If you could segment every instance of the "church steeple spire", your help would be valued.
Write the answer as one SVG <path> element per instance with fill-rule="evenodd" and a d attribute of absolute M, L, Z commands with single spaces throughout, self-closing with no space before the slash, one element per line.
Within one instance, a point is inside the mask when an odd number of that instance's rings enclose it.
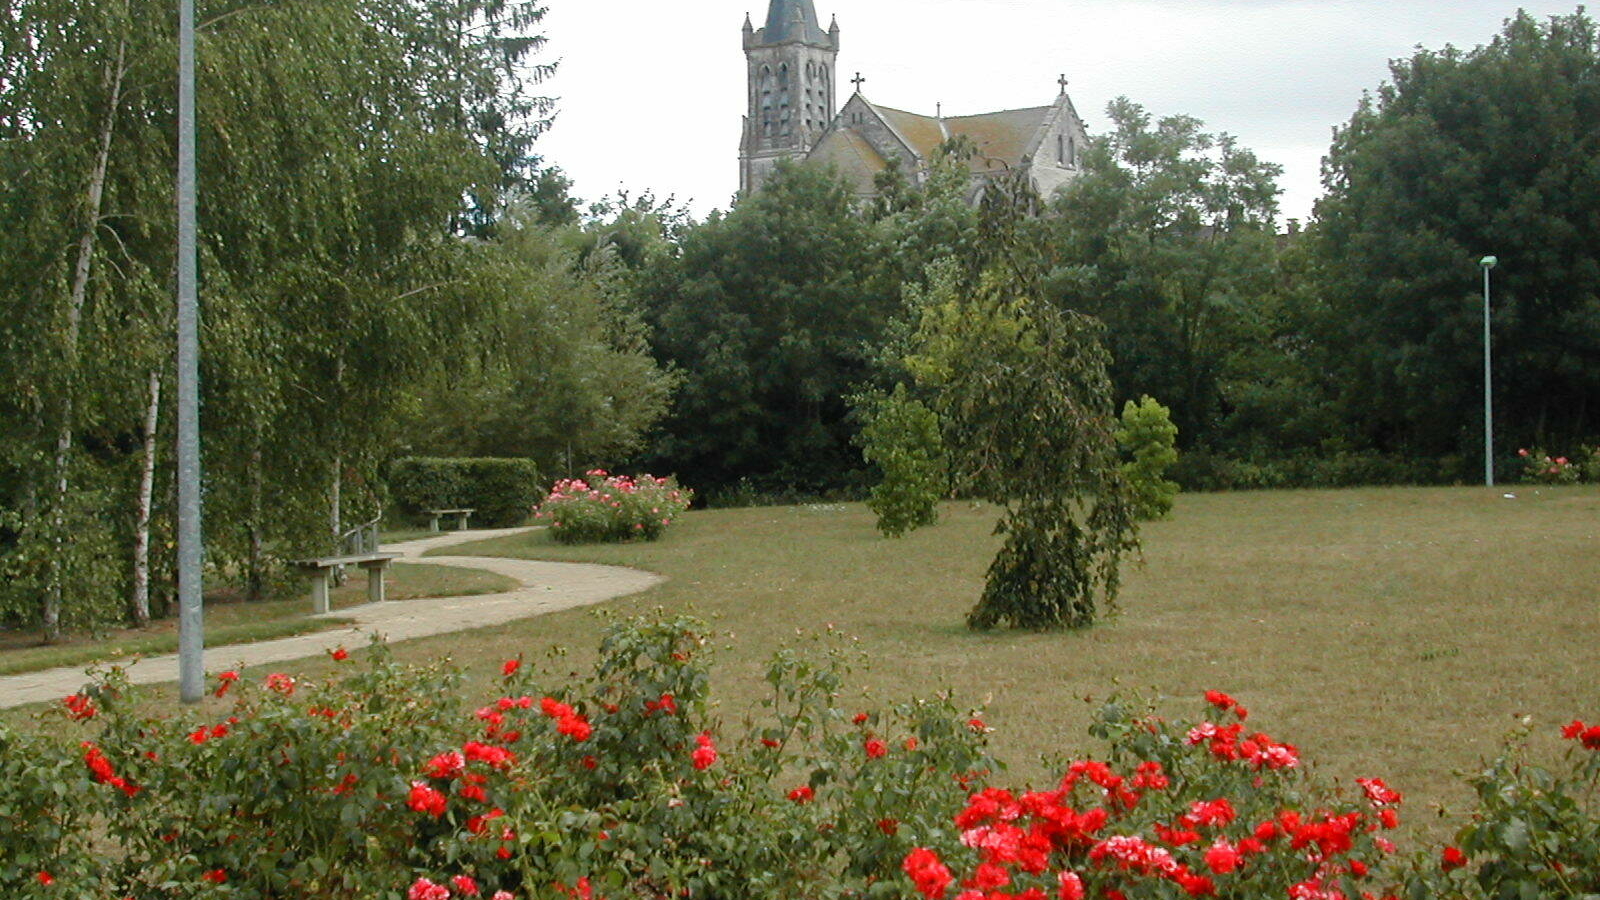
<path fill-rule="evenodd" d="M 825 46 L 828 42 L 827 34 L 821 29 L 813 0 L 770 0 L 767 20 L 761 36 L 763 43 L 773 44 L 791 42 L 798 42 Z"/>
<path fill-rule="evenodd" d="M 813 0 L 770 0 L 764 27 L 752 30 L 747 18 L 743 31 L 743 44 L 747 61 L 748 109 L 741 148 L 741 191 L 748 192 L 757 188 L 779 159 L 805 157 L 832 122 L 835 106 L 835 62 L 839 47 L 839 29 L 836 19 L 827 31 L 822 31 Z"/>

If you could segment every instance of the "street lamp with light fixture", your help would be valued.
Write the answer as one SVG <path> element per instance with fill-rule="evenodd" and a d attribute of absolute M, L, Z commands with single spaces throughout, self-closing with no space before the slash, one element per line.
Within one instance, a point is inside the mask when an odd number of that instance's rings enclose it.
<path fill-rule="evenodd" d="M 1483 319 L 1484 411 L 1485 415 L 1484 434 L 1484 461 L 1485 483 L 1486 487 L 1494 487 L 1494 474 L 1492 450 L 1492 429 L 1493 425 L 1492 404 L 1491 350 L 1490 331 L 1490 270 L 1498 264 L 1497 257 L 1490 255 L 1482 258 L 1479 263 L 1483 270 Z"/>

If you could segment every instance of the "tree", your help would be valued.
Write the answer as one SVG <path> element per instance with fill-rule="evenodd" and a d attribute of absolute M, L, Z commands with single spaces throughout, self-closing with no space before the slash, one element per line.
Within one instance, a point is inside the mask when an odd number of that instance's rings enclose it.
<path fill-rule="evenodd" d="M 1166 473 L 1177 460 L 1176 441 L 1178 430 L 1171 422 L 1169 410 L 1146 394 L 1137 402 L 1130 400 L 1125 403 L 1116 437 L 1119 446 L 1130 459 L 1122 465 L 1122 471 L 1130 487 L 1135 514 L 1140 519 L 1161 519 L 1169 514 L 1180 486 L 1166 478 Z"/>
<path fill-rule="evenodd" d="M 1343 410 L 1364 443 L 1381 450 L 1454 458 L 1453 471 L 1464 475 L 1477 462 L 1482 434 L 1481 255 L 1496 254 L 1494 327 L 1497 446 L 1563 446 L 1594 435 L 1600 396 L 1600 166 L 1600 135 L 1593 126 L 1600 104 L 1600 49 L 1593 21 L 1581 11 L 1540 22 L 1520 11 L 1489 44 L 1470 50 L 1423 50 L 1391 65 L 1392 81 L 1365 98 L 1348 124 L 1338 130 L 1324 166 L 1325 198 L 1319 203 L 1315 247 L 1328 314 L 1319 338 L 1341 350 L 1334 360 Z"/>
<path fill-rule="evenodd" d="M 966 621 L 976 630 L 1004 626 L 1035 629 L 1088 626 L 1102 607 L 1113 607 L 1120 584 L 1120 558 L 1138 545 L 1128 490 L 1117 462 L 1107 354 L 1100 341 L 1101 325 L 1088 316 L 1061 309 L 1045 299 L 1039 286 L 1039 253 L 1027 243 L 1020 213 L 1033 205 L 1023 184 L 1003 182 L 988 189 L 984 200 L 985 254 L 990 260 L 973 290 L 963 287 L 962 264 L 949 259 L 930 270 L 927 291 L 913 290 L 909 313 L 912 322 L 898 360 L 938 415 L 959 490 L 1000 504 L 1005 511 L 996 529 L 1006 540 L 989 569 L 983 594 Z"/>
<path fill-rule="evenodd" d="M 916 528 L 934 524 L 937 520 L 937 502 L 947 494 L 950 472 L 943 444 L 939 417 L 928 406 L 911 396 L 904 383 L 897 383 L 891 393 L 870 392 L 857 399 L 856 406 L 865 422 L 857 438 L 866 461 L 877 466 L 882 476 L 866 503 L 877 517 L 877 528 L 887 537 L 899 537 Z"/>
<path fill-rule="evenodd" d="M 452 362 L 427 389 L 411 430 L 416 445 L 432 453 L 532 458 L 544 473 L 576 473 L 612 462 L 641 448 L 643 437 L 665 414 L 678 376 L 659 367 L 649 353 L 648 336 L 623 266 L 613 248 L 605 245 L 581 258 L 568 229 L 553 229 L 513 218 L 500 220 L 497 240 L 476 249 L 475 276 L 467 291 L 483 320 L 478 331 L 482 339 L 453 355 Z"/>
<path fill-rule="evenodd" d="M 783 165 L 764 188 L 725 215 L 684 230 L 676 258 L 660 266 L 645 288 L 657 359 L 680 370 L 685 378 L 652 456 L 700 490 L 732 487 L 744 479 L 759 490 L 816 492 L 844 487 L 856 480 L 862 463 L 850 445 L 847 396 L 868 371 L 868 361 L 892 312 L 895 296 L 874 282 L 875 261 L 869 226 L 852 206 L 852 194 L 830 172 L 804 165 Z"/>
<path fill-rule="evenodd" d="M 1100 318 L 1114 360 L 1111 370 L 1118 397 L 1131 398 L 1146 392 L 1169 400 L 1183 435 L 1202 443 L 1213 433 L 1227 403 L 1222 393 L 1232 354 L 1252 344 L 1262 296 L 1272 288 L 1277 165 L 1262 162 L 1229 135 L 1206 133 L 1199 121 L 1183 115 L 1155 119 L 1141 106 L 1121 97 L 1107 107 L 1112 129 L 1090 142 L 1082 173 L 1055 200 L 1051 216 L 1039 221 L 1047 233 L 1051 267 L 1046 289 L 1058 305 Z"/>

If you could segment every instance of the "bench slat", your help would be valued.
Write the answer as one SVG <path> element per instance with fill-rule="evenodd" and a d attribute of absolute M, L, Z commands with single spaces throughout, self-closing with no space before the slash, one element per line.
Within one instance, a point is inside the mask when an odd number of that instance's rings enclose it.
<path fill-rule="evenodd" d="M 343 565 L 355 565 L 365 563 L 385 562 L 400 558 L 401 554 L 385 552 L 292 561 L 293 565 L 304 568 L 330 568 Z"/>

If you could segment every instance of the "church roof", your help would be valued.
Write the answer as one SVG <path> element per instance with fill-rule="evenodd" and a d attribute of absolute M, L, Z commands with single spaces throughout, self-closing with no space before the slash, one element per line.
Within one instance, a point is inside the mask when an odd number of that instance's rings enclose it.
<path fill-rule="evenodd" d="M 869 142 L 854 130 L 849 128 L 835 128 L 827 133 L 810 153 L 808 159 L 832 165 L 858 194 L 871 196 L 876 190 L 874 176 L 888 167 L 888 162 Z"/>
<path fill-rule="evenodd" d="M 873 104 L 868 101 L 872 107 L 907 143 L 914 152 L 924 159 L 930 157 L 934 151 L 946 138 L 936 118 Z"/>
<path fill-rule="evenodd" d="M 1001 111 L 976 115 L 945 118 L 944 123 L 952 136 L 967 136 L 978 147 L 978 156 L 971 162 L 974 170 L 998 168 L 1000 163 L 1013 168 L 1020 165 L 1024 156 L 1034 150 L 1031 145 L 1041 125 L 1053 110 L 1053 106 L 1038 107 Z"/>
<path fill-rule="evenodd" d="M 770 0 L 765 27 L 759 31 L 758 39 L 763 44 L 774 44 L 788 42 L 800 42 L 825 45 L 829 43 L 828 35 L 820 26 L 813 0 Z"/>
<path fill-rule="evenodd" d="M 970 165 L 974 171 L 985 171 L 1002 167 L 1018 167 L 1033 149 L 1031 145 L 1041 126 L 1055 109 L 1054 105 L 1001 111 L 967 116 L 938 118 L 872 104 L 872 108 L 924 159 L 930 158 L 937 147 L 950 138 L 964 135 L 973 141 L 979 152 Z"/>

